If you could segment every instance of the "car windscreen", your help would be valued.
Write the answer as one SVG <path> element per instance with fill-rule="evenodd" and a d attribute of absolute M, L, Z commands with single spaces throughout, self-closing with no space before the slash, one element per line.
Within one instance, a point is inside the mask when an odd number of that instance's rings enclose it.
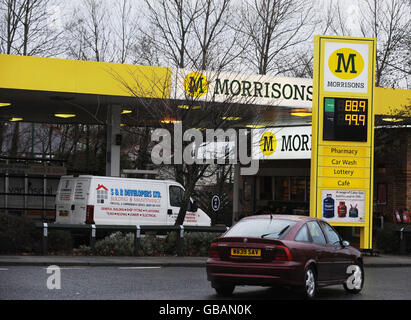
<path fill-rule="evenodd" d="M 224 237 L 252 237 L 265 238 L 278 239 L 286 234 L 297 222 L 283 219 L 272 219 L 255 219 L 243 220 L 234 225 L 231 229 L 228 230 Z"/>

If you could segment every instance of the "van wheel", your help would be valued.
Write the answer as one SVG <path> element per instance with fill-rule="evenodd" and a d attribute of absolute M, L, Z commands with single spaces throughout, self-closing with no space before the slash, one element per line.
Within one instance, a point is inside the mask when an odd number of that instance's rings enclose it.
<path fill-rule="evenodd" d="M 315 297 L 317 289 L 317 284 L 316 275 L 315 271 L 313 267 L 309 267 L 305 270 L 304 275 L 304 282 L 303 291 L 304 297 L 308 299 L 312 299 Z"/>
<path fill-rule="evenodd" d="M 343 286 L 346 291 L 350 293 L 356 294 L 360 292 L 362 290 L 364 283 L 364 271 L 363 266 L 361 263 L 357 262 L 357 263 L 348 267 L 347 272 L 349 274 L 346 281 L 344 282 Z"/>
<path fill-rule="evenodd" d="M 212 286 L 216 291 L 216 293 L 220 296 L 225 296 L 223 297 L 231 296 L 235 288 L 235 285 L 231 284 L 224 283 L 218 282 L 212 282 Z"/>

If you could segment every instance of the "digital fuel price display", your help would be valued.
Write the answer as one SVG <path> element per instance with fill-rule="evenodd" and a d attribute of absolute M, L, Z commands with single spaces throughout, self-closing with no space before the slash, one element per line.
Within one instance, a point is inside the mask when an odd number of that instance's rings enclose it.
<path fill-rule="evenodd" d="M 368 99 L 338 98 L 332 98 L 326 97 L 324 100 L 323 140 L 334 141 L 353 141 L 366 142 L 367 140 L 368 103 Z"/>

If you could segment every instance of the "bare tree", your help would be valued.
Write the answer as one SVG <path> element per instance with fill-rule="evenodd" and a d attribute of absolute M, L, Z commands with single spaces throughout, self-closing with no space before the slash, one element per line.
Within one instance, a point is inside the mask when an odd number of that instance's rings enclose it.
<path fill-rule="evenodd" d="M 363 17 L 361 25 L 361 32 L 363 36 L 377 38 L 376 80 L 376 86 L 396 86 L 399 80 L 404 76 L 410 76 L 411 71 L 410 66 L 410 58 L 409 43 L 411 39 L 411 26 L 410 21 L 411 3 L 406 0 L 396 0 L 386 1 L 368 0 L 364 9 L 361 10 Z"/>
<path fill-rule="evenodd" d="M 117 0 L 114 4 L 114 10 L 112 18 L 112 30 L 115 54 L 115 61 L 121 63 L 125 63 L 130 61 L 130 55 L 133 48 L 136 42 L 138 27 L 137 23 L 138 19 L 136 12 L 136 8 L 132 4 L 131 0 Z"/>
<path fill-rule="evenodd" d="M 151 44 L 155 46 L 157 52 L 161 53 L 164 58 L 165 62 L 174 66 L 181 68 L 187 68 L 186 55 L 189 45 L 189 39 L 192 32 L 192 24 L 201 14 L 203 9 L 200 5 L 200 1 L 178 0 L 144 0 L 148 11 L 148 17 L 149 21 L 146 28 L 140 28 L 141 33 Z"/>
<path fill-rule="evenodd" d="M 244 6 L 241 12 L 241 19 L 243 23 L 242 33 L 250 38 L 250 43 L 244 48 L 244 60 L 249 62 L 260 74 L 272 73 L 277 74 L 283 71 L 278 66 L 284 60 L 290 61 L 290 50 L 298 45 L 302 44 L 311 38 L 314 28 L 316 22 L 310 2 L 301 0 L 297 1 L 287 0 L 252 0 L 244 2 Z"/>
<path fill-rule="evenodd" d="M 2 21 L 0 25 L 1 29 L 0 30 L 1 31 L 0 36 L 2 52 L 9 54 L 17 50 L 17 44 L 14 42 L 17 42 L 18 33 L 17 33 L 20 23 L 23 18 L 23 12 L 24 6 L 22 5 L 23 1 L 11 0 L 2 0 L 0 3 L 0 9 Z"/>
<path fill-rule="evenodd" d="M 232 0 L 223 0 L 219 1 L 205 0 L 198 0 L 198 5 L 201 9 L 201 16 L 193 20 L 193 36 L 190 42 L 191 46 L 186 52 L 192 67 L 197 70 L 211 70 L 220 71 L 228 67 L 239 55 L 241 51 L 238 41 L 239 38 L 237 32 L 238 28 L 237 24 L 239 23 L 235 18 L 235 8 Z"/>
<path fill-rule="evenodd" d="M 332 12 L 336 13 L 337 19 L 333 19 L 331 33 L 337 35 L 369 37 L 377 39 L 376 76 L 375 85 L 387 87 L 399 87 L 402 80 L 406 82 L 405 86 L 409 86 L 409 81 L 411 72 L 410 65 L 410 56 L 411 28 L 410 19 L 411 3 L 406 0 L 365 0 L 357 3 L 355 7 L 351 5 L 349 15 L 356 18 L 355 23 L 343 19 L 344 13 L 340 3 L 334 3 L 332 6 Z"/>
<path fill-rule="evenodd" d="M 109 13 L 106 1 L 90 0 L 83 0 L 79 6 L 74 8 L 72 14 L 72 19 L 67 23 L 65 28 L 67 33 L 67 48 L 69 56 L 73 57 L 77 59 L 86 60 L 110 62 L 114 60 L 113 44 L 111 40 L 112 32 L 108 25 L 109 17 Z"/>

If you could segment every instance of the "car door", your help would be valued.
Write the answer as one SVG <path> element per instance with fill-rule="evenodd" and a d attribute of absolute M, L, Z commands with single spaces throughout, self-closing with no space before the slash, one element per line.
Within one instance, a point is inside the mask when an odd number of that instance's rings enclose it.
<path fill-rule="evenodd" d="M 314 257 L 317 263 L 317 271 L 318 281 L 326 281 L 330 280 L 330 265 L 332 261 L 332 256 L 331 252 L 327 246 L 327 242 L 323 232 L 317 221 L 313 220 L 307 222 L 307 225 L 312 241 Z"/>
<path fill-rule="evenodd" d="M 327 238 L 328 246 L 332 253 L 332 262 L 330 266 L 330 280 L 344 280 L 347 276 L 346 272 L 348 267 L 351 263 L 351 257 L 348 249 L 343 246 L 339 235 L 334 229 L 334 228 L 324 221 L 320 221 L 320 224 Z"/>

